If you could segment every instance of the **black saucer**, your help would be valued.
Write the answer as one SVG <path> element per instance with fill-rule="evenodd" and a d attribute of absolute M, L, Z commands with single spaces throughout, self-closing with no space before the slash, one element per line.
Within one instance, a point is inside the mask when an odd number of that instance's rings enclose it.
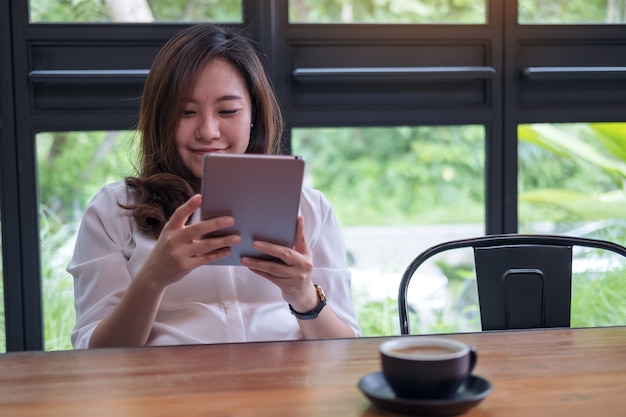
<path fill-rule="evenodd" d="M 454 416 L 464 413 L 484 399 L 492 390 L 492 384 L 485 379 L 475 375 L 471 375 L 452 397 L 444 399 L 415 399 L 398 397 L 390 388 L 382 372 L 376 372 L 364 376 L 358 383 L 359 389 L 376 405 L 382 409 L 404 414 L 426 416 Z"/>

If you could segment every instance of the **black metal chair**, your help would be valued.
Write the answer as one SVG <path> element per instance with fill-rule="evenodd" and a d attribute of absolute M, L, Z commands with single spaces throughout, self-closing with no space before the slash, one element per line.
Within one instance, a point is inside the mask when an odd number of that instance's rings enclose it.
<path fill-rule="evenodd" d="M 400 329 L 402 334 L 410 334 L 408 315 L 409 309 L 407 297 L 408 287 L 414 273 L 426 260 L 443 251 L 469 247 L 473 248 L 478 290 L 478 299 L 482 330 L 496 330 L 570 326 L 572 267 L 572 247 L 577 246 L 607 250 L 626 257 L 626 247 L 609 241 L 586 238 L 555 235 L 501 234 L 450 241 L 436 245 L 419 254 L 407 267 L 400 282 L 398 298 Z"/>

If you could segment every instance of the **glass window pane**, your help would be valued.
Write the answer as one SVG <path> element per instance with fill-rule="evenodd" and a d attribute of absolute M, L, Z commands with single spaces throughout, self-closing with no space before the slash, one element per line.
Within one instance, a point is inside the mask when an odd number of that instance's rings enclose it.
<path fill-rule="evenodd" d="M 573 123 L 569 124 L 536 124 L 520 125 L 518 129 L 518 161 L 519 167 L 518 188 L 519 230 L 523 233 L 553 233 L 603 239 L 626 245 L 626 220 L 623 215 L 626 204 L 626 123 Z M 626 323 L 623 295 L 626 291 L 626 282 L 623 278 L 626 270 L 626 263 L 616 255 L 603 254 L 590 250 L 574 251 L 572 295 L 572 327 L 622 324 Z"/>
<path fill-rule="evenodd" d="M 440 241 L 484 233 L 484 130 L 481 126 L 377 129 L 298 129 L 293 132 L 293 152 L 307 158 L 307 179 L 328 196 L 343 226 L 352 270 L 355 300 L 365 335 L 399 334 L 396 304 L 398 282 L 405 267 L 418 252 Z M 74 322 L 73 283 L 65 268 L 72 254 L 76 231 L 86 204 L 101 186 L 131 173 L 129 149 L 132 132 L 73 132 L 69 133 L 43 133 L 36 136 L 39 168 L 43 295 L 45 350 L 71 349 L 69 337 Z M 419 288 L 419 302 L 429 307 L 420 311 L 420 325 L 412 325 L 413 332 L 456 331 L 475 331 L 480 329 L 477 314 L 468 321 L 452 309 L 468 287 L 463 274 L 467 267 L 467 255 L 445 260 L 428 267 Z M 459 281 L 451 285 L 442 278 L 441 268 L 458 271 Z M 478 155 L 468 162 L 466 154 Z M 469 302 L 477 305 L 475 298 Z"/>
<path fill-rule="evenodd" d="M 556 1 L 534 0 L 518 0 L 518 21 L 522 24 L 616 24 L 626 22 L 626 3 L 619 0 L 588 0 L 582 1 L 560 0 Z"/>
<path fill-rule="evenodd" d="M 483 126 L 446 126 L 437 127 L 355 128 L 293 129 L 292 134 L 292 151 L 306 160 L 308 183 L 323 192 L 332 204 L 343 231 L 352 278 L 353 297 L 364 336 L 399 334 L 397 306 L 397 288 L 404 269 L 419 252 L 442 241 L 484 234 L 484 187 L 485 131 Z M 412 324 L 412 333 L 430 333 L 443 330 L 456 331 L 480 331 L 478 314 L 473 321 L 464 320 L 455 309 L 460 306 L 457 296 L 463 291 L 447 290 L 466 286 L 467 257 L 449 258 L 425 268 L 409 297 L 410 301 L 420 305 L 419 324 Z M 459 281 L 447 283 L 441 269 L 446 269 L 446 276 L 457 276 Z M 479 311 L 474 299 L 475 313 Z"/>
<path fill-rule="evenodd" d="M 377 24 L 482 24 L 486 23 L 486 0 L 468 0 L 464 1 L 448 0 L 407 0 L 403 1 L 391 0 L 289 0 L 289 19 L 291 23 L 354 23 Z"/>
<path fill-rule="evenodd" d="M 242 7 L 242 0 L 97 0 L 29 0 L 30 14 L 30 21 L 34 23 L 65 22 L 122 22 L 139 23 L 162 22 L 204 22 L 239 23 L 243 22 Z"/>
<path fill-rule="evenodd" d="M 116 181 L 133 173 L 131 163 L 134 152 L 128 152 L 136 145 L 132 142 L 133 132 L 69 132 L 41 133 L 36 136 L 39 182 L 40 204 L 40 229 L 44 330 L 44 350 L 56 350 L 71 349 L 70 335 L 75 322 L 73 283 L 71 275 L 65 271 L 73 252 L 76 234 L 84 210 L 88 202 L 105 183 Z"/>

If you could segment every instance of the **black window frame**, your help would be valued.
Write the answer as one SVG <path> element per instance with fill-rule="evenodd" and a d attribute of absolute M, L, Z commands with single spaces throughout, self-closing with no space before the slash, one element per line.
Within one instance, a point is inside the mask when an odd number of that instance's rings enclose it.
<path fill-rule="evenodd" d="M 626 68 L 626 25 L 518 25 L 516 1 L 487 0 L 487 25 L 403 25 L 289 24 L 288 19 L 288 0 L 243 0 L 243 26 L 256 41 L 267 58 L 266 63 L 284 109 L 288 128 L 284 139 L 289 146 L 290 128 L 313 127 L 479 124 L 486 126 L 485 221 L 487 234 L 517 232 L 517 126 L 525 122 L 626 122 L 626 77 L 623 72 L 594 72 L 586 62 L 592 62 L 594 68 Z M 27 0 L 7 0 L 0 5 L 0 139 L 0 192 L 7 351 L 43 350 L 43 333 L 35 133 L 46 131 L 129 129 L 136 124 L 136 103 L 121 102 L 119 97 L 137 97 L 153 53 L 171 36 L 186 24 L 29 24 Z M 430 93 L 440 100 L 439 106 L 429 106 L 420 96 L 420 86 L 435 85 Z M 415 101 L 397 89 L 398 81 L 410 84 L 415 92 Z M 439 48 L 443 51 L 433 62 L 418 53 Z M 368 93 L 366 104 L 350 95 L 358 91 Z M 70 93 L 82 105 L 72 107 L 65 96 Z M 389 48 L 398 52 L 385 55 L 384 62 L 376 55 Z M 561 91 L 573 91 L 566 99 L 555 98 Z M 390 77 L 389 68 L 406 70 Z M 116 70 L 113 75 L 99 70 Z M 95 59 L 83 59 L 85 53 Z"/>

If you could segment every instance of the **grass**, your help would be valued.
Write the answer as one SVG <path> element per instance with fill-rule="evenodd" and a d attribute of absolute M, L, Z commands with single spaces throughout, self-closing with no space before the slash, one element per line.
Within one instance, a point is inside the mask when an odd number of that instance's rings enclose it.
<path fill-rule="evenodd" d="M 626 270 L 622 269 L 599 275 L 595 274 L 578 274 L 573 277 L 572 293 L 571 327 L 596 327 L 622 325 L 626 325 Z"/>
<path fill-rule="evenodd" d="M 607 272 L 589 270 L 572 274 L 572 282 L 571 327 L 597 327 L 626 325 L 626 264 L 622 260 L 620 266 Z M 449 301 L 445 307 L 427 312 L 427 318 L 414 311 L 409 313 L 411 334 L 457 333 L 481 331 L 477 291 L 474 275 L 468 273 L 467 265 L 440 265 L 448 279 Z M 397 300 L 393 298 L 378 299 L 368 298 L 365 292 L 358 289 L 353 289 L 353 298 L 358 320 L 361 326 L 363 336 L 383 336 L 400 334 Z M 617 260 L 613 254 L 607 256 Z"/>
<path fill-rule="evenodd" d="M 41 222 L 41 258 L 43 280 L 42 285 L 42 295 L 44 322 L 44 350 L 65 350 L 72 349 L 70 338 L 71 331 L 75 323 L 74 297 L 72 276 L 65 269 L 71 257 L 73 245 L 73 238 L 76 224 L 63 224 L 51 211 L 43 210 L 40 216 Z"/>

